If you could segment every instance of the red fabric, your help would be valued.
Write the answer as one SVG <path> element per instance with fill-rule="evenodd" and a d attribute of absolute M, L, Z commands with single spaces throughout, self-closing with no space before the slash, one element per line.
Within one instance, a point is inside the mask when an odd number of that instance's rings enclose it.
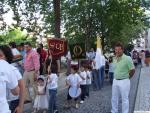
<path fill-rule="evenodd" d="M 47 54 L 46 50 L 42 49 L 41 50 L 41 54 L 42 62 L 46 62 L 45 61 Z"/>
<path fill-rule="evenodd" d="M 58 58 L 64 55 L 66 55 L 67 51 L 67 41 L 65 39 L 61 39 L 51 38 L 53 39 L 49 39 L 48 42 L 49 48 L 51 51 L 52 56 L 56 58 Z"/>

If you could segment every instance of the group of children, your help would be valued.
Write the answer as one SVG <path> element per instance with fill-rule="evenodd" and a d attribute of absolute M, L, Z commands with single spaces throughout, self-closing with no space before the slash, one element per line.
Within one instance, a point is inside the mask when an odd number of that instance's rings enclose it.
<path fill-rule="evenodd" d="M 81 102 L 80 100 L 80 104 L 84 103 L 85 98 L 88 97 L 89 97 L 89 90 L 91 83 L 92 76 L 91 67 L 89 66 L 81 66 L 79 72 L 78 69 L 76 66 L 72 66 L 71 69 L 71 74 L 67 77 L 66 82 L 66 83 L 68 87 L 67 103 L 67 106 L 65 107 L 69 107 L 67 108 L 71 107 L 71 99 L 74 99 L 75 103 L 74 105 L 76 105 L 73 107 L 78 108 L 79 108 L 79 101 L 78 101 L 80 97 Z M 75 87 L 74 89 L 79 88 L 81 89 L 81 95 L 78 96 L 74 98 L 70 96 L 72 95 L 69 94 L 69 89 Z M 75 93 L 77 93 L 76 91 Z"/>
<path fill-rule="evenodd" d="M 81 99 L 80 104 L 84 103 L 85 98 L 88 97 L 89 97 L 89 90 L 91 83 L 92 75 L 91 68 L 88 66 L 81 66 L 80 68 L 80 72 L 77 66 L 72 66 L 71 69 L 71 73 L 66 79 L 66 84 L 68 88 L 67 102 L 67 106 L 65 107 L 71 107 L 71 101 L 73 98 L 75 103 L 74 105 L 75 108 L 79 108 L 79 98 Z M 47 113 L 46 112 L 48 109 L 48 113 L 57 113 L 58 111 L 56 105 L 57 96 L 55 95 L 57 94 L 58 80 L 57 74 L 51 72 L 51 73 L 48 74 L 47 77 L 41 76 L 38 77 L 37 82 L 37 94 L 34 101 L 34 106 L 33 104 L 34 111 L 31 113 L 35 113 L 39 111 L 39 110 L 43 110 L 43 113 Z M 78 90 L 73 92 L 75 96 L 76 97 L 71 97 L 73 96 L 69 94 L 69 89 L 71 88 L 76 89 Z"/>

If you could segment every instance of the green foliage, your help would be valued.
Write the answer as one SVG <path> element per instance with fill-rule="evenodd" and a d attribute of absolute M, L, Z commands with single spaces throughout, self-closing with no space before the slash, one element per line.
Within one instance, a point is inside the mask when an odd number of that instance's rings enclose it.
<path fill-rule="evenodd" d="M 22 31 L 18 28 L 16 29 L 9 29 L 7 32 L 0 35 L 0 44 L 8 44 L 10 42 L 16 42 L 18 44 L 22 43 L 20 42 L 25 42 L 29 41 L 33 43 L 32 40 L 32 38 L 30 37 L 28 37 L 27 33 L 26 33 Z"/>
<path fill-rule="evenodd" d="M 56 14 L 60 17 L 58 9 L 56 12 L 57 7 L 60 5 L 55 3 L 60 3 L 61 5 L 60 15 L 61 13 L 61 20 L 62 24 L 61 25 L 64 29 L 64 34 L 70 44 L 81 42 L 85 43 L 87 49 L 94 46 L 96 40 L 97 34 L 101 34 L 103 49 L 112 47 L 116 41 L 120 41 L 124 43 L 124 45 L 128 45 L 128 43 L 131 43 L 134 39 L 138 38 L 140 33 L 145 29 L 145 26 L 149 25 L 145 14 L 144 13 L 144 7 L 142 10 L 140 5 L 145 6 L 149 3 L 148 0 L 91 0 L 60 0 L 62 1 L 57 0 L 57 2 L 53 0 L 2 0 L 0 6 L 5 6 L 2 4 L 6 4 L 10 6 L 14 13 L 14 20 L 16 20 L 17 24 L 13 26 L 20 27 L 23 29 L 27 29 L 28 32 L 34 33 L 34 37 L 41 36 L 41 33 L 48 34 L 57 34 L 56 31 L 57 29 L 59 33 L 59 24 L 60 18 L 58 17 L 56 22 Z M 39 23 L 39 20 L 43 22 L 41 26 Z M 1 20 L 4 19 L 0 15 Z M 5 28 L 5 23 L 3 22 L 4 26 Z M 4 40 L 1 37 L 0 40 Z M 54 4 L 56 5 L 54 9 Z"/>
<path fill-rule="evenodd" d="M 142 10 L 140 6 L 141 4 L 140 0 L 132 1 L 134 0 L 109 0 L 105 1 L 99 0 L 66 0 L 68 1 L 64 1 L 62 13 L 63 11 L 63 18 L 65 25 L 65 36 L 78 41 L 84 41 L 87 43 L 96 38 L 97 33 L 101 34 L 103 48 L 104 47 L 110 47 L 117 41 L 125 42 L 123 43 L 126 45 L 134 39 L 138 37 L 139 33 L 141 33 L 142 30 L 144 25 L 145 19 L 144 10 Z M 79 39 L 80 36 L 86 40 Z"/>

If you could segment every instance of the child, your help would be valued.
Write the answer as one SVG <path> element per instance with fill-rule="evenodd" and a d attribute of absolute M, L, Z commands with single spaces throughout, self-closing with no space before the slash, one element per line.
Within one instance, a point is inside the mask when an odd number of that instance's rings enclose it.
<path fill-rule="evenodd" d="M 31 113 L 35 113 L 42 109 L 43 111 L 44 109 L 43 113 L 46 113 L 46 111 L 48 108 L 48 104 L 47 97 L 45 89 L 46 81 L 45 83 L 45 78 L 42 76 L 40 76 L 37 80 L 37 91 L 38 89 L 37 93 L 34 103 L 34 107 L 33 105 L 34 111 Z"/>
<path fill-rule="evenodd" d="M 80 77 L 77 73 L 78 69 L 76 66 L 71 66 L 71 74 L 67 77 L 66 82 L 66 83 L 69 87 L 68 90 L 71 86 L 72 87 L 80 88 L 80 82 L 82 81 Z M 68 92 L 67 98 L 68 104 L 67 108 L 68 107 L 70 107 L 71 102 L 69 101 L 73 98 L 69 95 L 69 89 Z M 77 103 L 78 97 L 74 99 L 75 103 L 75 108 L 79 108 L 78 101 Z"/>
<path fill-rule="evenodd" d="M 80 74 L 79 74 L 82 80 L 81 83 L 80 87 L 81 89 L 81 101 L 80 102 L 81 104 L 85 102 L 84 101 L 86 93 L 86 84 L 87 74 L 86 74 L 84 66 L 81 66 L 81 70 Z"/>
<path fill-rule="evenodd" d="M 113 82 L 114 71 L 113 58 L 113 57 L 109 57 L 109 78 L 111 85 Z"/>
<path fill-rule="evenodd" d="M 56 97 L 58 85 L 58 77 L 56 73 L 55 74 L 52 70 L 51 71 L 49 67 L 48 70 L 49 75 L 48 73 L 47 87 L 49 94 L 49 112 L 47 113 L 57 113 L 58 111 L 56 105 L 56 100 L 57 98 Z"/>
<path fill-rule="evenodd" d="M 85 69 L 86 75 L 87 73 L 87 77 L 86 84 L 87 82 L 86 89 L 86 97 L 89 97 L 89 91 L 92 80 L 92 71 L 90 70 L 92 70 L 90 66 L 86 66 Z"/>

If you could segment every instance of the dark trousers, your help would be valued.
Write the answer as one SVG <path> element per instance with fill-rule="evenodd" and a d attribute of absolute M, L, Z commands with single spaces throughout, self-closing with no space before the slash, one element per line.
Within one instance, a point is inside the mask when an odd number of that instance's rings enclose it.
<path fill-rule="evenodd" d="M 109 72 L 109 79 L 111 84 L 112 84 L 114 76 L 114 73 L 113 72 Z"/>
<path fill-rule="evenodd" d="M 90 97 L 89 96 L 90 88 L 90 84 L 88 85 L 86 85 L 86 96 Z"/>
<path fill-rule="evenodd" d="M 104 84 L 105 74 L 105 66 L 102 66 L 100 69 L 101 75 L 100 73 L 101 77 L 101 86 L 102 88 Z"/>
<path fill-rule="evenodd" d="M 54 113 L 54 110 L 56 110 L 56 99 L 57 89 L 49 89 L 49 97 L 50 95 L 49 100 L 49 109 L 48 113 Z"/>
<path fill-rule="evenodd" d="M 15 113 L 14 112 L 16 108 L 19 104 L 19 99 L 15 100 L 14 100 L 10 102 L 9 107 L 11 111 L 11 113 Z"/>
<path fill-rule="evenodd" d="M 93 82 L 93 86 L 95 90 L 98 90 L 99 88 L 99 70 L 94 69 L 92 70 Z"/>
<path fill-rule="evenodd" d="M 81 91 L 81 100 L 84 101 L 86 94 L 86 85 L 80 85 Z"/>

